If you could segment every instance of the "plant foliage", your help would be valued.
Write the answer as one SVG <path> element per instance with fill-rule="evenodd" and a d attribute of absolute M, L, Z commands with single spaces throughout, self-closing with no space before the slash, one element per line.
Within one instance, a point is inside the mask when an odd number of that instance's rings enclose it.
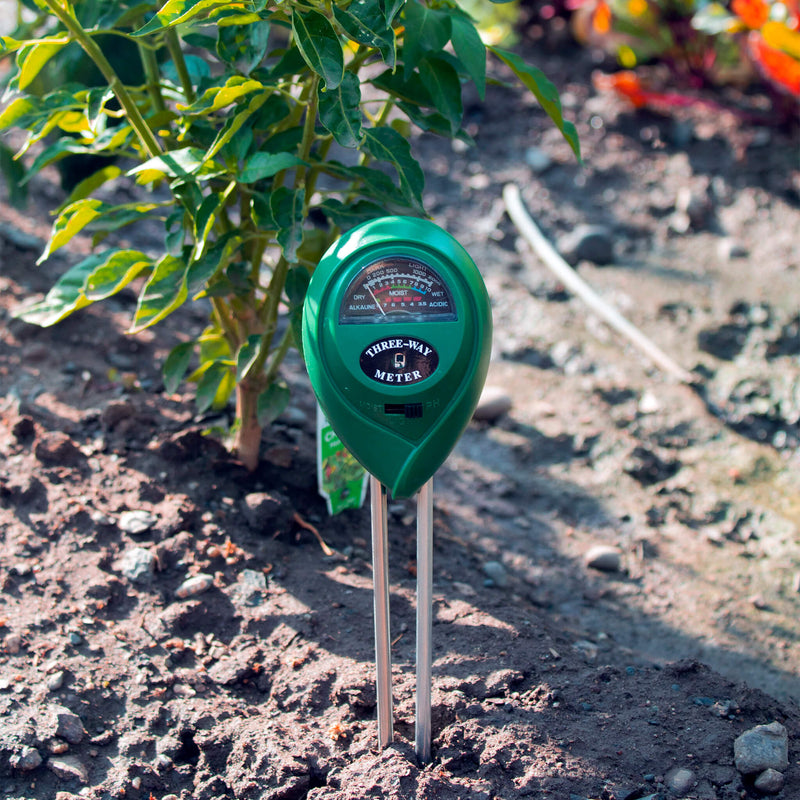
<path fill-rule="evenodd" d="M 237 392 L 238 448 L 246 464 L 255 467 L 260 430 L 281 412 L 288 397 L 277 368 L 295 339 L 305 289 L 319 256 L 341 231 L 367 219 L 389 213 L 423 214 L 424 173 L 412 154 L 407 135 L 409 121 L 421 129 L 449 137 L 468 137 L 462 128 L 462 86 L 471 81 L 483 97 L 487 80 L 487 51 L 472 20 L 453 0 L 160 0 L 24 0 L 34 19 L 1 40 L 0 54 L 13 62 L 0 129 L 23 128 L 28 135 L 15 157 L 0 160 L 12 173 L 24 159 L 27 179 L 49 164 L 64 164 L 77 155 L 91 157 L 89 173 L 70 184 L 70 194 L 57 210 L 44 260 L 80 233 L 91 233 L 96 252 L 68 269 L 43 299 L 18 313 L 26 321 L 48 326 L 133 284 L 139 295 L 129 332 L 136 333 L 164 319 L 188 300 L 205 299 L 210 310 L 208 325 L 196 339 L 176 346 L 164 364 L 165 387 L 173 391 L 185 377 L 196 384 L 199 409 L 220 408 Z M 576 129 L 563 118 L 557 92 L 545 75 L 508 51 L 492 49 L 535 95 L 578 155 Z M 148 217 L 163 226 L 163 251 L 155 255 L 105 244 L 110 234 Z M 117 203 L 109 186 L 126 176 L 147 190 L 142 201 Z M 288 310 L 289 325 L 278 324 L 280 309 Z"/>

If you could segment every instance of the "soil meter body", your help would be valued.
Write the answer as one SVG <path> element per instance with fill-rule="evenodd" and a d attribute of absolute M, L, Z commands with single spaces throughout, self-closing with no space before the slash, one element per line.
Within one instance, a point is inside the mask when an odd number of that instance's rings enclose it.
<path fill-rule="evenodd" d="M 489 300 L 481 275 L 467 252 L 452 236 L 430 221 L 411 217 L 389 216 L 363 223 L 345 234 L 326 252 L 312 276 L 303 311 L 303 348 L 309 375 L 320 405 L 337 434 L 356 459 L 397 497 L 410 497 L 432 476 L 448 455 L 468 423 L 480 397 L 489 363 L 492 325 Z"/>

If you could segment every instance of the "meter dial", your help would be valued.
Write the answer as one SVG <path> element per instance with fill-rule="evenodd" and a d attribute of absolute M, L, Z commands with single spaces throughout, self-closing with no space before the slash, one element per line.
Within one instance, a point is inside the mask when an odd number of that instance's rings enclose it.
<path fill-rule="evenodd" d="M 386 257 L 373 262 L 359 272 L 351 282 L 344 295 L 339 312 L 339 322 L 344 324 L 424 322 L 429 321 L 453 321 L 457 319 L 457 313 L 451 292 L 437 271 L 422 261 L 409 257 Z"/>

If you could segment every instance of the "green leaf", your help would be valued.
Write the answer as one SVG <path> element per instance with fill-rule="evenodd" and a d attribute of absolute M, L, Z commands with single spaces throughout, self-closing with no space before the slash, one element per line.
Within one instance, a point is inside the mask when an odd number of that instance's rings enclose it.
<path fill-rule="evenodd" d="M 397 14 L 406 2 L 406 0 L 378 0 L 380 6 L 382 7 L 385 20 L 387 26 L 391 26 Z"/>
<path fill-rule="evenodd" d="M 581 160 L 579 139 L 575 125 L 563 118 L 560 100 L 557 89 L 541 70 L 527 64 L 517 55 L 511 52 L 495 46 L 490 46 L 490 50 L 508 66 L 520 80 L 535 96 L 544 110 L 562 133 L 579 160 Z"/>
<path fill-rule="evenodd" d="M 451 136 L 455 135 L 460 128 L 463 114 L 463 109 L 461 97 L 461 85 L 458 75 L 453 67 L 446 60 L 431 56 L 423 59 L 419 65 L 419 73 L 421 80 L 433 99 L 434 106 L 449 122 Z"/>
<path fill-rule="evenodd" d="M 260 231 L 272 230 L 276 230 L 278 226 L 274 218 L 270 205 L 270 195 L 265 193 L 258 192 L 253 194 L 251 201 L 251 213 L 255 224 Z"/>
<path fill-rule="evenodd" d="M 235 246 L 238 241 L 238 232 L 230 231 L 214 242 L 213 246 L 209 247 L 202 256 L 191 262 L 187 275 L 187 282 L 188 290 L 191 295 L 201 291 L 228 260 L 229 251 L 232 244 Z"/>
<path fill-rule="evenodd" d="M 290 391 L 286 383 L 281 380 L 276 380 L 260 393 L 257 400 L 257 417 L 259 425 L 264 427 L 270 424 L 284 412 L 288 405 L 290 397 Z"/>
<path fill-rule="evenodd" d="M 13 151 L 4 144 L 0 143 L 0 172 L 3 176 L 9 193 L 9 201 L 15 208 L 24 208 L 27 200 L 27 192 L 22 182 L 26 172 L 24 164 L 14 158 Z"/>
<path fill-rule="evenodd" d="M 331 132 L 336 140 L 341 146 L 349 148 L 357 148 L 363 139 L 360 82 L 358 76 L 348 71 L 337 89 L 319 92 L 319 114 L 320 120 L 327 130 Z"/>
<path fill-rule="evenodd" d="M 344 72 L 344 58 L 341 44 L 329 20 L 321 13 L 314 11 L 303 13 L 293 8 L 292 15 L 292 29 L 296 44 L 309 68 L 323 79 L 325 88 L 332 90 L 336 88 L 342 80 Z"/>
<path fill-rule="evenodd" d="M 122 169 L 115 165 L 108 165 L 78 183 L 74 188 L 61 208 L 62 211 L 69 205 L 78 200 L 84 199 L 101 186 L 110 181 L 122 175 Z"/>
<path fill-rule="evenodd" d="M 394 31 L 386 22 L 385 17 L 378 0 L 355 0 L 345 9 L 336 4 L 333 5 L 334 16 L 345 32 L 353 41 L 378 50 L 384 62 L 393 69 L 396 62 L 396 39 Z"/>
<path fill-rule="evenodd" d="M 160 10 L 142 27 L 131 35 L 139 37 L 147 35 L 160 30 L 208 16 L 210 12 L 219 7 L 232 6 L 240 7 L 244 10 L 248 4 L 244 2 L 233 3 L 228 0 L 167 0 Z"/>
<path fill-rule="evenodd" d="M 253 116 L 267 101 L 271 96 L 265 93 L 261 93 L 251 99 L 246 110 L 239 111 L 233 116 L 228 118 L 212 144 L 209 148 L 205 155 L 206 160 L 212 159 L 243 127 L 246 123 L 251 122 Z"/>
<path fill-rule="evenodd" d="M 450 39 L 451 31 L 451 18 L 448 13 L 432 8 L 415 0 L 408 0 L 404 6 L 405 26 L 403 52 L 404 72 L 407 78 L 417 66 L 422 57 L 442 50 Z"/>
<path fill-rule="evenodd" d="M 0 129 L 7 129 L 17 125 L 23 124 L 23 118 L 36 111 L 39 107 L 28 97 L 16 97 L 0 114 Z"/>
<path fill-rule="evenodd" d="M 398 175 L 402 192 L 411 205 L 422 211 L 422 194 L 424 187 L 424 174 L 420 166 L 412 155 L 409 142 L 396 131 L 387 127 L 369 129 L 366 131 L 365 148 L 370 155 L 379 160 L 387 161 L 393 165 Z"/>
<path fill-rule="evenodd" d="M 83 291 L 90 302 L 102 300 L 116 293 L 126 286 L 144 270 L 153 266 L 152 259 L 144 253 L 134 250 L 118 250 L 107 252 L 105 259 L 90 275 L 87 280 Z"/>
<path fill-rule="evenodd" d="M 256 182 L 264 178 L 271 177 L 283 170 L 290 169 L 303 165 L 305 162 L 288 152 L 270 153 L 260 152 L 255 154 L 250 158 L 238 177 L 239 182 L 247 184 Z"/>
<path fill-rule="evenodd" d="M 265 88 L 261 82 L 238 75 L 233 75 L 223 85 L 210 87 L 204 91 L 203 95 L 190 105 L 186 106 L 178 104 L 177 108 L 187 116 L 192 115 L 210 114 L 233 103 L 242 97 L 255 91 L 261 90 Z"/>
<path fill-rule="evenodd" d="M 48 243 L 44 251 L 37 261 L 37 264 L 41 264 L 54 252 L 66 244 L 78 233 L 102 213 L 102 201 L 90 198 L 79 200 L 67 206 L 60 212 L 53 225 Z"/>
<path fill-rule="evenodd" d="M 407 209 L 411 205 L 388 175 L 381 171 L 370 167 L 352 166 L 346 166 L 336 161 L 331 160 L 319 165 L 320 169 L 329 175 L 343 181 L 361 195 L 379 203 L 384 207 L 384 214 L 392 210 Z"/>
<path fill-rule="evenodd" d="M 303 237 L 303 231 L 305 192 L 303 188 L 291 190 L 286 187 L 280 187 L 271 194 L 270 203 L 272 214 L 278 226 L 277 241 L 283 250 L 283 255 L 287 262 L 292 263 L 296 260 L 297 249 L 301 244 Z"/>
<path fill-rule="evenodd" d="M 363 222 L 385 215 L 386 211 L 382 205 L 366 200 L 360 200 L 354 203 L 347 203 L 334 199 L 328 199 L 318 206 L 319 210 L 335 225 L 345 231 Z"/>
<path fill-rule="evenodd" d="M 196 403 L 201 414 L 211 408 L 218 410 L 224 408 L 235 386 L 235 375 L 229 363 L 216 361 L 209 364 L 198 381 L 196 392 Z"/>
<path fill-rule="evenodd" d="M 188 296 L 187 281 L 187 266 L 183 260 L 168 254 L 161 258 L 140 293 L 133 321 L 128 333 L 137 333 L 163 319 L 184 303 Z"/>
<path fill-rule="evenodd" d="M 140 175 L 143 182 L 148 182 L 163 176 L 187 178 L 199 173 L 204 163 L 204 151 L 195 147 L 187 147 L 182 149 L 171 151 L 149 159 L 129 170 L 128 175 Z"/>
<path fill-rule="evenodd" d="M 477 88 L 481 101 L 485 96 L 486 74 L 486 49 L 476 28 L 470 20 L 455 14 L 452 18 L 452 42 L 456 55 Z"/>
<path fill-rule="evenodd" d="M 245 342 L 241 345 L 236 357 L 236 380 L 238 384 L 247 374 L 249 370 L 258 357 L 260 350 L 261 337 L 258 333 L 249 336 Z"/>
<path fill-rule="evenodd" d="M 248 24 L 227 25 L 227 19 L 224 24 L 218 21 L 218 37 L 216 47 L 216 52 L 223 61 L 232 65 L 238 65 L 242 72 L 248 75 L 259 66 L 266 56 L 271 27 L 269 20 L 261 20 L 257 18 Z"/>
<path fill-rule="evenodd" d="M 192 340 L 188 342 L 184 342 L 172 348 L 162 367 L 162 374 L 164 382 L 165 391 L 169 394 L 173 393 L 177 390 L 187 371 L 194 351 L 195 344 Z"/>
<path fill-rule="evenodd" d="M 290 269 L 287 273 L 284 288 L 288 300 L 291 307 L 297 307 L 302 305 L 304 301 L 311 277 L 308 269 L 302 266 Z"/>
<path fill-rule="evenodd" d="M 70 42 L 68 37 L 60 37 L 56 38 L 46 38 L 39 40 L 34 44 L 26 45 L 18 51 L 16 62 L 18 73 L 12 83 L 15 89 L 24 90 L 32 83 L 46 63 L 66 45 Z"/>
<path fill-rule="evenodd" d="M 194 220 L 195 252 L 199 254 L 203 251 L 208 236 L 215 221 L 216 213 L 220 206 L 221 198 L 215 192 L 205 197 L 196 213 Z"/>
<path fill-rule="evenodd" d="M 122 289 L 144 269 L 152 266 L 152 261 L 144 254 L 137 251 L 110 250 L 103 253 L 92 255 L 67 270 L 41 301 L 14 314 L 25 321 L 45 327 L 53 325 L 78 310 L 97 300 L 103 299 Z"/>

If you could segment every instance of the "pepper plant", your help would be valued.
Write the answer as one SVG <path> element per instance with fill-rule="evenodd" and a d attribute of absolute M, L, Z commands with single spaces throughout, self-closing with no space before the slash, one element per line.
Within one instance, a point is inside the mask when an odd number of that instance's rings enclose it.
<path fill-rule="evenodd" d="M 29 13 L 13 35 L 2 38 L 1 55 L 13 58 L 0 129 L 23 128 L 28 135 L 13 160 L 1 158 L 14 181 L 24 163 L 24 181 L 47 165 L 76 154 L 108 157 L 77 183 L 57 210 L 43 261 L 81 232 L 92 235 L 93 253 L 67 269 L 44 299 L 17 312 L 20 318 L 46 327 L 133 284 L 139 295 L 129 332 L 136 333 L 166 318 L 188 300 L 204 300 L 210 312 L 206 329 L 173 349 L 163 365 L 164 387 L 173 392 L 185 377 L 195 384 L 199 409 L 222 408 L 236 394 L 235 450 L 246 467 L 255 469 L 262 428 L 282 412 L 289 396 L 278 369 L 289 348 L 299 343 L 298 321 L 308 279 L 324 249 L 344 230 L 364 220 L 389 213 L 423 214 L 423 172 L 409 144 L 410 125 L 449 137 L 469 138 L 462 128 L 462 87 L 469 81 L 485 96 L 487 51 L 472 19 L 454 0 L 159 0 L 21 0 Z M 576 128 L 563 118 L 557 92 L 545 75 L 510 51 L 489 47 L 534 94 L 578 155 Z M 149 217 L 163 223 L 163 250 L 158 255 L 113 244 L 115 231 Z M 116 202 L 113 183 L 128 178 L 143 187 L 140 200 Z M 69 65 L 89 61 L 96 80 Z"/>

